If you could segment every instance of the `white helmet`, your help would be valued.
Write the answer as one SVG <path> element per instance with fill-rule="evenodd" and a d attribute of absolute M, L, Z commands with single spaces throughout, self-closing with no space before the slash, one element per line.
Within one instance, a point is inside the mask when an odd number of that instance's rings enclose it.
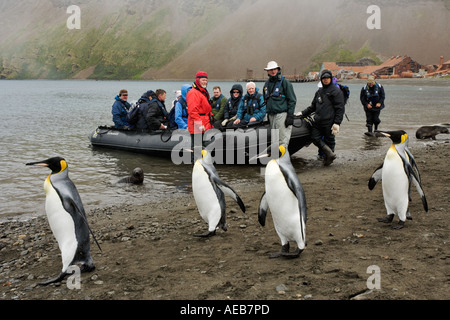
<path fill-rule="evenodd" d="M 281 68 L 282 67 L 278 66 L 277 62 L 273 61 L 270 61 L 265 69 L 266 71 L 274 69 L 278 69 L 277 68 L 281 70 Z"/>

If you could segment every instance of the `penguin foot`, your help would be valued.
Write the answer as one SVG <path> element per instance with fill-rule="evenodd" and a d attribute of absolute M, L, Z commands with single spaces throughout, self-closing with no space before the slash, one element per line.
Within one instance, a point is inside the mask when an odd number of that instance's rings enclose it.
<path fill-rule="evenodd" d="M 215 230 L 211 232 L 209 231 L 205 232 L 207 233 L 199 234 L 194 234 L 194 237 L 206 238 L 211 237 L 216 235 L 216 231 Z"/>
<path fill-rule="evenodd" d="M 68 274 L 69 273 L 63 272 L 61 274 L 56 277 L 48 280 L 44 282 L 40 283 L 38 283 L 38 285 L 43 286 L 47 286 L 53 283 L 58 283 L 62 281 Z"/>
<path fill-rule="evenodd" d="M 282 257 L 289 259 L 294 259 L 299 257 L 303 251 L 304 250 L 302 250 L 298 248 L 297 248 L 295 252 L 289 253 L 281 253 Z"/>
<path fill-rule="evenodd" d="M 392 226 L 392 229 L 396 230 L 400 230 L 400 229 L 404 228 L 404 226 L 405 222 L 403 221 L 398 221 L 400 222 L 396 225 Z"/>
<path fill-rule="evenodd" d="M 274 253 L 270 254 L 269 253 L 269 258 L 272 259 L 278 258 L 289 254 L 289 252 L 290 246 L 288 242 L 287 244 L 286 244 L 282 246 L 282 250 L 279 252 Z"/>
<path fill-rule="evenodd" d="M 391 223 L 393 221 L 394 215 L 395 214 L 391 214 L 391 215 L 386 216 L 388 217 L 381 218 L 377 218 L 377 221 L 380 222 L 387 223 Z"/>

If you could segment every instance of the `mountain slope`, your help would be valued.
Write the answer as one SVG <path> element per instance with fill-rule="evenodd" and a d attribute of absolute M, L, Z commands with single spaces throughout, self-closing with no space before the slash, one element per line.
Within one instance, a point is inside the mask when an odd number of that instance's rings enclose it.
<path fill-rule="evenodd" d="M 0 77 L 11 79 L 34 78 L 155 79 L 191 79 L 197 70 L 206 70 L 214 79 L 237 79 L 245 77 L 247 69 L 253 69 L 255 77 L 265 77 L 263 69 L 269 60 L 277 60 L 288 74 L 298 73 L 309 67 L 311 58 L 337 41 L 344 40 L 348 49 L 356 51 L 366 46 L 384 57 L 395 55 L 409 55 L 422 64 L 438 64 L 439 56 L 450 53 L 449 33 L 450 5 L 448 0 L 416 1 L 377 1 L 381 11 L 381 30 L 368 30 L 366 23 L 370 15 L 366 11 L 373 1 L 315 0 L 197 0 L 78 0 L 1 0 L 0 6 Z M 70 15 L 65 11 L 73 2 L 81 7 L 81 30 L 69 30 L 65 24 Z"/>

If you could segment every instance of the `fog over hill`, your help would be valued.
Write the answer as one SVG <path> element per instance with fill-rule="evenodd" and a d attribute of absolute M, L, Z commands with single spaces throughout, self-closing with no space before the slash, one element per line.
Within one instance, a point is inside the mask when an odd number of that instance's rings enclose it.
<path fill-rule="evenodd" d="M 311 58 L 341 40 L 347 50 L 357 51 L 366 45 L 382 59 L 397 55 L 407 55 L 422 64 L 438 64 L 440 55 L 450 60 L 450 0 L 415 0 L 411 1 L 363 0 L 124 0 L 1 0 L 0 8 L 0 77 L 9 79 L 36 78 L 151 79 L 191 79 L 197 70 L 207 71 L 214 79 L 245 79 L 247 69 L 254 70 L 254 76 L 260 78 L 265 76 L 263 69 L 269 60 L 275 60 L 283 65 L 285 74 L 301 73 L 311 64 Z M 66 11 L 71 4 L 80 7 L 81 28 L 70 30 L 66 25 L 71 14 Z M 381 29 L 368 29 L 367 22 L 374 13 L 367 12 L 370 5 L 377 5 L 380 9 Z"/>

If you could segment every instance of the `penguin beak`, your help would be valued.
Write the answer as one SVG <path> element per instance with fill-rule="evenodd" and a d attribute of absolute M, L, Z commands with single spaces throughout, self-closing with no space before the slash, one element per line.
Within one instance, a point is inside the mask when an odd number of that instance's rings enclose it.
<path fill-rule="evenodd" d="M 26 166 L 36 166 L 46 167 L 50 166 L 46 163 L 42 162 L 35 162 L 31 163 L 27 163 Z"/>
<path fill-rule="evenodd" d="M 390 134 L 378 131 L 376 132 L 382 135 L 382 136 L 389 137 L 390 139 L 391 135 Z"/>

